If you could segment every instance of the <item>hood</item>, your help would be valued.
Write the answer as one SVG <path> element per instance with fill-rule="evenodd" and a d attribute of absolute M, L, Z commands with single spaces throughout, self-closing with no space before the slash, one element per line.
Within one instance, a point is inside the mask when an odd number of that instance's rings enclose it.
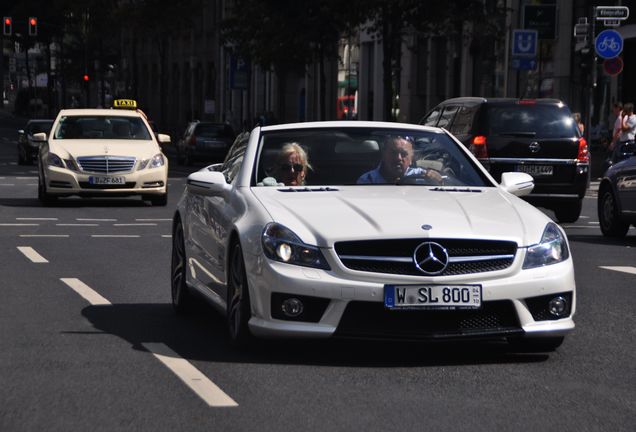
<path fill-rule="evenodd" d="M 415 186 L 343 186 L 327 190 L 318 188 L 299 189 L 268 187 L 253 187 L 252 192 L 268 211 L 274 221 L 285 225 L 297 234 L 304 242 L 330 248 L 334 242 L 346 240 L 393 238 L 463 238 L 509 240 L 515 241 L 520 247 L 538 243 L 550 218 L 526 202 L 497 188 L 472 188 L 468 191 Z M 430 225 L 432 229 L 424 230 L 422 225 Z"/>
<path fill-rule="evenodd" d="M 73 139 L 71 140 L 49 140 L 49 147 L 50 151 L 63 158 L 74 157 L 110 155 L 108 156 L 132 156 L 139 159 L 152 157 L 161 151 L 158 145 L 152 140 L 115 140 Z"/>

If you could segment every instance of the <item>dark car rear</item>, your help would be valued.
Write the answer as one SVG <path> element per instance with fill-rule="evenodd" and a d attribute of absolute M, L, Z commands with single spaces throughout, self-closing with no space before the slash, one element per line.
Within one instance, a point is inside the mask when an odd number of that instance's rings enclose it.
<path fill-rule="evenodd" d="M 524 172 L 533 176 L 535 183 L 534 191 L 526 199 L 534 204 L 553 209 L 559 222 L 575 222 L 581 213 L 582 200 L 589 185 L 590 163 L 587 143 L 580 133 L 569 109 L 564 103 L 555 99 L 521 99 L 503 98 L 495 99 L 473 98 L 456 98 L 445 101 L 431 111 L 421 122 L 426 125 L 444 127 L 452 133 L 470 149 L 496 180 L 500 181 L 502 173 L 511 171 Z"/>
<path fill-rule="evenodd" d="M 33 141 L 33 134 L 45 132 L 49 136 L 54 121 L 46 119 L 33 119 L 28 121 L 24 129 L 18 130 L 18 139 L 17 143 L 18 157 L 18 165 L 33 164 L 37 157 L 40 145 L 40 142 Z"/>
<path fill-rule="evenodd" d="M 182 138 L 179 142 L 177 147 L 179 163 L 184 163 L 188 165 L 194 162 L 219 162 L 223 160 L 236 137 L 235 133 L 230 125 L 222 123 L 217 123 L 196 121 L 189 124 Z"/>

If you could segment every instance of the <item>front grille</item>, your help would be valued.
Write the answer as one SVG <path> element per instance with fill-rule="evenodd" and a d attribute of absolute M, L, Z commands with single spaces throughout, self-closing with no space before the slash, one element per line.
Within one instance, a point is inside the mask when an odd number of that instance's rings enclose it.
<path fill-rule="evenodd" d="M 131 172 L 134 167 L 136 159 L 134 157 L 118 156 L 92 156 L 88 157 L 81 157 L 77 158 L 77 161 L 81 170 L 85 172 L 90 172 L 106 174 L 117 173 Z"/>
<path fill-rule="evenodd" d="M 92 189 L 96 190 L 105 189 L 127 189 L 134 188 L 136 184 L 135 182 L 127 182 L 123 184 L 92 184 L 88 182 L 79 182 L 80 187 L 83 189 Z"/>
<path fill-rule="evenodd" d="M 447 250 L 449 257 L 448 266 L 436 276 L 442 276 L 459 275 L 494 271 L 506 269 L 513 263 L 517 248 L 516 242 L 506 241 L 448 239 L 392 239 L 388 240 L 357 241 L 341 242 L 335 243 L 335 250 L 344 266 L 353 270 L 376 273 L 411 275 L 420 276 L 424 275 L 415 265 L 413 257 L 414 251 L 424 241 L 439 243 Z"/>
<path fill-rule="evenodd" d="M 500 301 L 484 302 L 479 310 L 389 310 L 385 308 L 383 303 L 354 301 L 348 304 L 337 328 L 335 336 L 344 337 L 382 339 L 430 339 L 464 337 L 498 336 L 518 334 L 522 332 L 512 301 Z"/>

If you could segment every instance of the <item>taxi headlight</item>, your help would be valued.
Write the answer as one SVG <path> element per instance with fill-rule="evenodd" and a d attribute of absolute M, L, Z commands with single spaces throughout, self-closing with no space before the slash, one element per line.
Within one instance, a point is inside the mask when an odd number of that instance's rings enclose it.
<path fill-rule="evenodd" d="M 49 153 L 47 157 L 46 162 L 47 165 L 61 168 L 65 168 L 65 166 L 61 158 L 57 155 L 53 153 Z"/>
<path fill-rule="evenodd" d="M 523 269 L 529 269 L 554 264 L 566 260 L 569 256 L 569 252 L 567 242 L 565 236 L 560 229 L 555 223 L 551 222 L 546 226 L 539 244 L 534 245 L 527 248 L 526 254 L 523 265 Z"/>
<path fill-rule="evenodd" d="M 273 260 L 290 264 L 329 270 L 330 268 L 322 253 L 318 247 L 303 243 L 297 235 L 283 225 L 276 223 L 270 223 L 264 228 L 261 239 L 264 252 L 267 257 Z"/>
<path fill-rule="evenodd" d="M 159 153 L 154 156 L 150 159 L 146 159 L 141 161 L 140 163 L 139 170 L 146 168 L 146 165 L 149 169 L 153 168 L 157 168 L 163 166 L 164 166 L 165 162 L 163 154 Z"/>

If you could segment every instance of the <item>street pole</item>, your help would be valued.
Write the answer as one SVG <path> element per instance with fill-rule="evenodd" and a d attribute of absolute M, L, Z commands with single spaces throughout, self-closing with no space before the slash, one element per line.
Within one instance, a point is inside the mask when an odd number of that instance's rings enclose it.
<path fill-rule="evenodd" d="M 591 59 L 591 70 L 592 74 L 589 92 L 588 113 L 586 120 L 585 131 L 591 146 L 591 141 L 589 138 L 591 137 L 592 119 L 594 111 L 594 94 L 597 83 L 597 60 L 595 44 L 595 33 L 596 11 L 596 7 L 592 5 L 592 15 L 590 43 Z"/>

